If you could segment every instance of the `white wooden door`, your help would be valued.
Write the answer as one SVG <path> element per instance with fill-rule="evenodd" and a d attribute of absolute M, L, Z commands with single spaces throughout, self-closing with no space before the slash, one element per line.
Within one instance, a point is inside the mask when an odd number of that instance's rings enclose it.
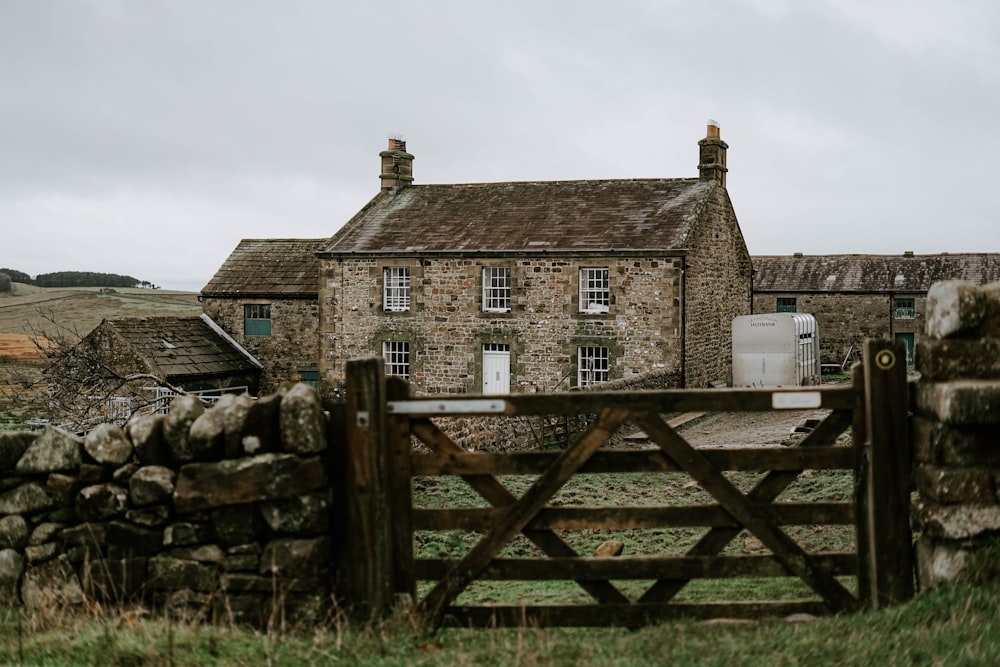
<path fill-rule="evenodd" d="M 510 392 L 510 354 L 509 345 L 505 344 L 488 343 L 483 345 L 483 356 L 482 360 L 483 376 L 483 386 L 482 391 L 483 395 L 500 394 L 506 394 Z"/>

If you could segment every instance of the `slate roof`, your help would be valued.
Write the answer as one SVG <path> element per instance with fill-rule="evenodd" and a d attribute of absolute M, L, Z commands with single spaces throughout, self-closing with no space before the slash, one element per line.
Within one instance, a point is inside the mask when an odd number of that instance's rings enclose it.
<path fill-rule="evenodd" d="M 315 253 L 330 243 L 330 238 L 318 239 L 243 239 L 201 291 L 203 296 L 226 296 L 304 298 L 316 298 L 318 293 L 319 263 Z"/>
<path fill-rule="evenodd" d="M 325 252 L 333 255 L 359 253 L 405 254 L 423 252 L 510 252 L 640 250 L 685 249 L 692 222 L 698 218 L 702 205 L 714 185 L 694 178 L 485 183 L 438 185 L 414 185 L 378 195 L 334 236 Z"/>
<path fill-rule="evenodd" d="M 752 256 L 751 260 L 755 271 L 753 286 L 754 291 L 807 292 L 926 292 L 934 282 L 952 279 L 966 280 L 979 284 L 1000 280 L 1000 254 L 981 253 L 977 254 L 894 255 L 863 255 Z"/>
<path fill-rule="evenodd" d="M 167 378 L 197 375 L 228 375 L 260 370 L 260 364 L 217 328 L 213 328 L 207 316 L 199 317 L 158 317 L 109 319 L 101 323 L 113 331 L 151 365 L 153 372 Z"/>

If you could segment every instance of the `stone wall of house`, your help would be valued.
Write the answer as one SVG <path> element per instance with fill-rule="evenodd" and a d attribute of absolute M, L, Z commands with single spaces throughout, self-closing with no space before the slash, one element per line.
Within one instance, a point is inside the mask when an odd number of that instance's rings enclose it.
<path fill-rule="evenodd" d="M 915 342 L 921 340 L 925 326 L 926 294 L 901 294 L 897 296 L 915 299 L 915 316 L 911 318 L 894 318 L 893 313 L 893 295 L 881 293 L 813 293 L 791 292 L 754 292 L 754 313 L 777 312 L 777 298 L 795 298 L 797 312 L 814 314 L 820 332 L 822 363 L 843 363 L 854 345 L 854 350 L 859 350 L 865 338 L 883 338 L 894 339 L 897 333 L 912 334 Z"/>
<path fill-rule="evenodd" d="M 948 281 L 932 285 L 927 297 L 926 338 L 917 345 L 916 364 L 921 376 L 916 388 L 913 435 L 917 500 L 913 509 L 914 528 L 920 533 L 916 553 L 919 583 L 926 588 L 953 581 L 1000 577 L 1000 439 L 996 436 L 1000 430 L 1000 282 L 980 287 L 968 282 Z"/>
<path fill-rule="evenodd" d="M 726 190 L 715 185 L 711 196 L 706 198 L 705 209 L 699 213 L 705 224 L 695 226 L 686 259 L 687 265 L 684 276 L 685 324 L 685 355 L 682 386 L 689 388 L 703 388 L 716 381 L 726 381 L 730 371 L 732 358 L 731 334 L 733 317 L 749 314 L 751 305 L 751 260 Z"/>
<path fill-rule="evenodd" d="M 126 430 L 105 423 L 82 438 L 49 426 L 41 432 L 0 433 L 0 600 L 33 608 L 80 605 L 87 596 L 115 603 L 138 601 L 177 612 L 262 625 L 277 612 L 289 619 L 318 620 L 331 605 L 331 492 L 326 419 L 313 388 L 302 385 L 253 401 L 247 396 L 227 396 L 208 411 L 191 395 L 175 399 L 167 415 L 149 415 L 130 423 Z"/>
<path fill-rule="evenodd" d="M 273 393 L 283 384 L 300 382 L 304 370 L 319 370 L 319 305 L 315 299 L 256 299 L 206 298 L 203 303 L 203 311 L 234 339 L 256 358 L 264 367 L 261 379 L 260 394 Z M 244 305 L 249 303 L 269 303 L 271 307 L 271 336 L 244 335 Z"/>
<path fill-rule="evenodd" d="M 410 343 L 410 380 L 416 392 L 427 394 L 479 394 L 482 388 L 482 348 L 487 342 L 509 345 L 512 393 L 565 390 L 576 385 L 577 346 L 590 345 L 610 348 L 610 378 L 622 378 L 654 370 L 677 371 L 681 366 L 681 257 L 651 257 L 603 254 L 597 257 L 508 256 L 489 259 L 455 256 L 420 259 L 334 259 L 322 261 L 321 286 L 321 329 L 324 351 L 321 371 L 325 389 L 338 394 L 344 389 L 346 360 L 381 354 L 383 341 L 404 341 Z M 608 314 L 579 313 L 579 268 L 609 267 L 611 304 Z M 484 266 L 508 266 L 511 270 L 511 313 L 482 312 L 482 271 Z M 411 306 L 408 312 L 383 312 L 381 272 L 384 266 L 408 266 L 411 278 Z"/>

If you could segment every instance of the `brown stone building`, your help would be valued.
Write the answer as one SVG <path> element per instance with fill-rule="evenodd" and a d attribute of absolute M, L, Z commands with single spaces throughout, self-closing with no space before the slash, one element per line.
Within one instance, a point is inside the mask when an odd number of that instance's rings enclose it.
<path fill-rule="evenodd" d="M 800 253 L 789 256 L 753 256 L 753 312 L 800 312 L 813 314 L 818 321 L 823 363 L 841 364 L 851 356 L 865 338 L 884 337 L 906 341 L 909 362 L 912 366 L 914 346 L 925 330 L 925 305 L 927 291 L 934 282 L 955 279 L 967 280 L 979 284 L 1000 280 L 1000 254 L 953 254 L 917 255 L 907 252 L 900 255 L 847 255 L 805 256 Z"/>
<path fill-rule="evenodd" d="M 407 377 L 418 392 L 467 394 L 562 390 L 653 373 L 663 379 L 660 386 L 699 387 L 725 378 L 730 364 L 730 321 L 751 309 L 750 260 L 726 187 L 726 146 L 713 122 L 700 145 L 699 177 L 687 178 L 413 185 L 412 157 L 401 140 L 390 140 L 389 150 L 382 152 L 381 190 L 320 252 L 321 377 L 324 390 L 336 393 L 344 387 L 346 362 L 355 357 L 383 355 L 388 372 Z"/>
<path fill-rule="evenodd" d="M 106 319 L 46 370 L 51 416 L 58 422 L 75 429 L 86 429 L 93 424 L 107 421 L 123 423 L 135 413 L 163 410 L 177 389 L 211 398 L 226 393 L 258 393 L 261 364 L 242 348 L 205 314 L 200 317 L 165 317 Z"/>
<path fill-rule="evenodd" d="M 241 241 L 201 292 L 203 311 L 207 314 L 263 364 L 264 372 L 261 382 L 261 392 L 272 393 L 283 383 L 305 382 L 316 386 L 319 376 L 319 311 L 317 299 L 319 272 L 319 263 L 315 253 L 329 244 L 329 239 L 247 239 Z"/>

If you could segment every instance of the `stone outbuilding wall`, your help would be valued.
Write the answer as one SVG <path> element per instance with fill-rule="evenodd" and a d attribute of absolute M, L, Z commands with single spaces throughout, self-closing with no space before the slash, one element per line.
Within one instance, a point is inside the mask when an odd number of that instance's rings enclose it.
<path fill-rule="evenodd" d="M 1000 282 L 979 286 L 965 281 L 947 281 L 934 284 L 928 293 L 926 337 L 916 347 L 916 367 L 922 375 L 916 387 L 913 429 L 917 500 L 913 508 L 915 529 L 920 532 L 916 553 L 919 584 L 926 588 L 958 580 L 977 580 L 1000 575 L 1000 437 Z"/>
<path fill-rule="evenodd" d="M 330 518 L 332 500 L 326 417 L 312 388 L 302 384 L 255 401 L 248 396 L 226 396 L 208 411 L 192 395 L 175 399 L 167 415 L 148 415 L 130 423 L 126 430 L 105 423 L 82 438 L 49 426 L 42 432 L 0 433 L 0 601 L 35 608 L 80 605 L 87 596 L 115 602 L 139 601 L 175 612 L 263 625 L 268 619 L 319 620 L 330 606 L 332 552 Z"/>

